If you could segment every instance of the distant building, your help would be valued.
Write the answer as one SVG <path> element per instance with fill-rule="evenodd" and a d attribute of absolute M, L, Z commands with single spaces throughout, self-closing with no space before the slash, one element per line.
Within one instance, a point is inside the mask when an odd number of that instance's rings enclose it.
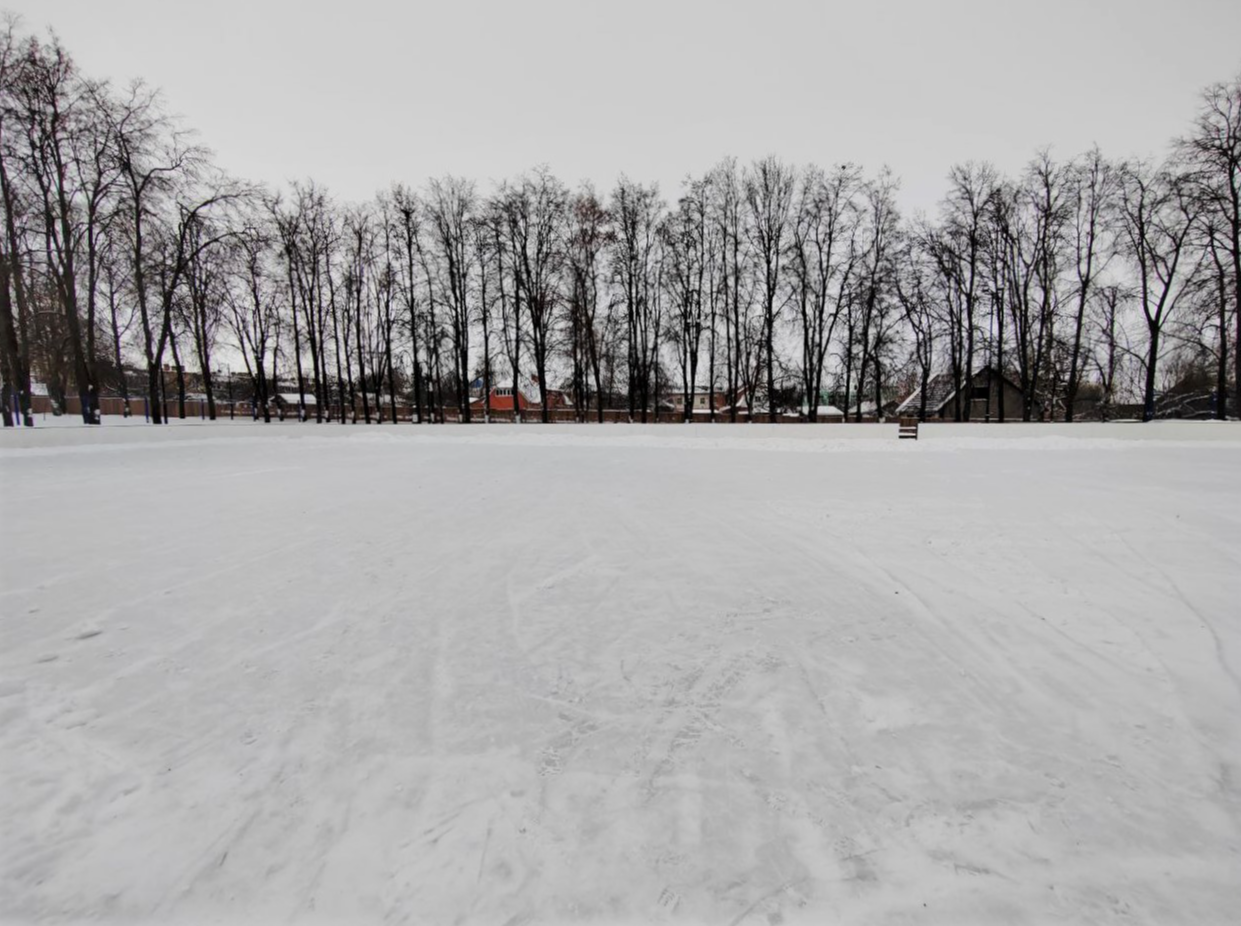
<path fill-rule="evenodd" d="M 297 393 L 282 392 L 276 394 L 272 397 L 271 402 L 275 410 L 282 417 L 287 414 L 298 415 L 304 406 L 307 415 L 312 413 L 317 403 L 314 394 L 302 394 L 303 403 L 299 406 L 299 397 Z"/>
<path fill-rule="evenodd" d="M 717 414 L 727 409 L 728 405 L 726 392 L 722 389 L 711 390 L 705 386 L 699 386 L 690 394 L 692 414 L 697 415 L 710 415 L 713 400 L 714 407 Z M 683 413 L 685 409 L 685 402 L 686 396 L 683 390 L 670 391 L 667 397 L 667 404 L 675 413 Z"/>
<path fill-rule="evenodd" d="M 844 413 L 838 408 L 833 405 L 827 404 L 822 404 L 816 407 L 816 420 L 820 422 L 839 422 L 844 420 Z M 801 407 L 802 416 L 809 417 L 809 408 L 806 404 Z"/>
<path fill-rule="evenodd" d="M 510 387 L 492 387 L 489 391 L 489 402 L 485 402 L 483 396 L 471 400 L 471 412 L 482 412 L 489 403 L 491 411 L 510 412 L 516 407 L 523 411 L 538 407 L 537 399 L 533 402 L 525 395 L 524 390 L 518 389 L 514 399 L 514 389 Z"/>
<path fill-rule="evenodd" d="M 950 373 L 942 373 L 931 377 L 927 384 L 926 419 L 955 420 L 958 393 L 962 421 L 998 420 L 1002 400 L 1006 420 L 1020 420 L 1022 413 L 1022 393 L 1020 387 L 992 367 L 985 367 L 974 372 L 969 385 L 959 391 Z M 918 417 L 921 409 L 921 390 L 917 389 L 897 406 L 895 414 L 900 417 Z"/>
<path fill-rule="evenodd" d="M 470 392 L 473 397 L 470 404 L 471 413 L 482 413 L 485 407 L 484 396 L 489 391 L 489 404 L 492 412 L 512 412 L 516 406 L 521 412 L 542 410 L 538 376 L 529 375 L 520 377 L 515 396 L 512 382 L 504 386 L 494 386 L 485 391 L 481 380 L 476 380 L 472 383 Z M 573 404 L 568 394 L 563 390 L 548 388 L 546 391 L 549 410 L 564 408 L 571 408 Z"/>

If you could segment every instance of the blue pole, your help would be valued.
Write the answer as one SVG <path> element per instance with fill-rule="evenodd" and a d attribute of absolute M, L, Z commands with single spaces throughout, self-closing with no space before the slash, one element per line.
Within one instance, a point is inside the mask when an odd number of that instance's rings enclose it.
<path fill-rule="evenodd" d="M 150 421 L 149 398 L 144 396 L 144 419 L 148 424 Z"/>

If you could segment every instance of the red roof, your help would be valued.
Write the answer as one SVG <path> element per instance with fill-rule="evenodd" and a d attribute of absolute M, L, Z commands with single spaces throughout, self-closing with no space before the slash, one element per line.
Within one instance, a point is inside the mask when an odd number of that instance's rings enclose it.
<path fill-rule="evenodd" d="M 490 389 L 490 408 L 494 411 L 512 411 L 514 407 L 514 401 L 511 388 L 501 387 Z M 530 402 L 525 395 L 518 392 L 518 404 L 522 411 L 537 407 L 537 403 Z M 471 409 L 481 410 L 484 406 L 484 401 L 481 397 L 471 402 Z"/>
<path fill-rule="evenodd" d="M 490 392 L 490 408 L 494 411 L 513 411 L 513 400 L 512 389 L 508 387 L 495 387 Z M 572 405 L 564 391 L 548 389 L 547 394 L 549 408 L 559 408 Z M 523 393 L 519 392 L 518 397 L 519 406 L 522 411 L 542 408 L 538 398 L 531 400 Z M 481 398 L 477 398 L 471 401 L 471 408 L 477 410 L 483 409 L 485 401 Z"/>

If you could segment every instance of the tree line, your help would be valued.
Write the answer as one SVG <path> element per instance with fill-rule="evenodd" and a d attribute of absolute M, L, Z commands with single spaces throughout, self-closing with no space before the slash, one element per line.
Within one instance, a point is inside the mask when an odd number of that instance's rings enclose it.
<path fill-rule="evenodd" d="M 409 405 L 417 422 L 490 416 L 491 386 L 539 389 L 536 415 L 549 420 L 549 389 L 563 390 L 582 421 L 616 408 L 645 421 L 670 393 L 681 393 L 687 419 L 701 389 L 710 418 L 776 417 L 792 408 L 814 421 L 825 396 L 857 419 L 898 392 L 921 389 L 922 416 L 933 376 L 950 377 L 954 418 L 968 416 L 968 386 L 981 368 L 1000 370 L 1020 389 L 1020 408 L 999 408 L 999 419 L 1074 418 L 1087 398 L 1104 412 L 1122 401 L 1141 402 L 1143 418 L 1178 413 L 1187 400 L 1209 396 L 1219 418 L 1241 407 L 1241 77 L 1204 89 L 1198 111 L 1161 159 L 1111 159 L 1096 149 L 1065 159 L 1042 150 L 1014 177 L 978 161 L 951 167 L 943 200 L 933 215 L 901 215 L 895 176 L 849 164 L 793 166 L 773 156 L 745 164 L 728 157 L 666 199 L 657 186 L 623 177 L 609 190 L 567 185 L 543 167 L 485 189 L 452 175 L 414 187 L 398 182 L 365 203 L 340 203 L 312 180 L 277 191 L 227 175 L 150 87 L 138 80 L 122 88 L 84 75 L 56 37 L 25 36 L 11 18 L 0 35 L 0 370 L 5 425 L 32 424 L 32 381 L 79 401 L 84 422 L 98 423 L 101 394 L 145 403 L 156 423 L 164 417 L 164 369 L 173 369 L 184 416 L 187 370 L 197 370 L 209 417 L 216 418 L 222 357 L 241 368 L 256 409 L 267 417 L 281 383 L 290 384 L 306 420 L 395 421 L 397 405 Z M 143 370 L 143 396 L 132 396 L 127 367 Z M 481 380 L 481 402 L 471 407 L 471 386 Z"/>

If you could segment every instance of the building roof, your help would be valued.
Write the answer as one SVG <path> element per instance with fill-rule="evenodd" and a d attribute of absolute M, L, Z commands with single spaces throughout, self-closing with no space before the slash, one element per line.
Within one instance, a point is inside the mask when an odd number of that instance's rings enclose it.
<path fill-rule="evenodd" d="M 956 391 L 951 373 L 941 373 L 933 376 L 928 380 L 926 391 L 927 395 L 926 408 L 928 413 L 937 412 L 949 402 Z M 897 415 L 917 413 L 922 405 L 921 401 L 922 389 L 917 389 L 898 405 L 896 411 Z"/>
<path fill-rule="evenodd" d="M 541 397 L 538 376 L 530 373 L 522 373 L 518 378 L 517 385 L 522 401 L 535 405 L 539 403 Z M 511 377 L 507 378 L 497 376 L 490 390 L 492 398 L 510 396 L 513 383 Z M 549 397 L 554 395 L 567 400 L 567 396 L 563 391 L 548 387 L 546 391 Z M 484 384 L 480 377 L 472 383 L 472 388 L 482 388 Z M 481 406 L 482 399 L 475 399 Z"/>
<path fill-rule="evenodd" d="M 816 408 L 816 415 L 820 417 L 843 417 L 844 413 L 838 408 L 832 405 L 828 404 L 826 405 L 818 405 Z M 802 414 L 808 414 L 809 409 L 807 405 L 802 405 Z"/>
<path fill-rule="evenodd" d="M 277 394 L 276 398 L 285 403 L 291 405 L 295 405 L 299 404 L 299 394 L 283 392 Z M 305 405 L 312 406 L 316 404 L 315 398 L 313 394 L 305 394 L 301 397 Z"/>
<path fill-rule="evenodd" d="M 957 392 L 950 373 L 944 372 L 931 377 L 927 384 L 927 400 L 926 407 L 928 414 L 937 413 L 951 401 Z M 896 410 L 897 415 L 909 416 L 917 413 L 920 407 L 921 389 L 917 389 L 899 404 Z M 980 376 L 991 375 L 1015 389 L 1021 389 L 1012 380 L 988 366 L 973 371 L 972 383 L 978 384 Z"/>

